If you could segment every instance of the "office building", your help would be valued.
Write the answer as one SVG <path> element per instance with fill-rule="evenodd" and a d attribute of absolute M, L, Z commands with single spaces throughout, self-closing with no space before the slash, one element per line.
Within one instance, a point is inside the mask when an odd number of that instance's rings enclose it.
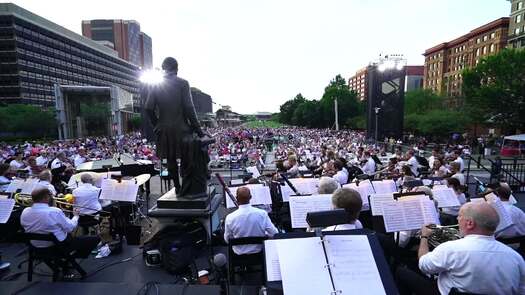
<path fill-rule="evenodd" d="M 118 87 L 132 94 L 135 98 L 139 92 L 139 85 L 138 78 L 139 68 L 117 56 L 116 52 L 91 40 L 59 26 L 52 22 L 13 4 L 0 2 L 0 101 L 7 103 L 25 103 L 49 106 L 55 106 L 55 85 Z"/>
<path fill-rule="evenodd" d="M 349 84 L 350 89 L 351 89 L 357 93 L 357 95 L 358 99 L 362 101 L 367 99 L 368 88 L 367 87 L 367 83 L 368 71 L 366 66 L 365 68 L 358 70 L 354 76 L 350 77 L 348 84 Z"/>
<path fill-rule="evenodd" d="M 424 54 L 425 58 L 424 75 L 424 88 L 449 97 L 457 97 L 461 95 L 461 88 L 462 80 L 461 73 L 464 69 L 476 66 L 481 58 L 498 52 L 507 46 L 509 23 L 509 17 L 503 17 L 475 29 L 466 34 L 451 41 L 440 44 L 426 50 Z"/>
<path fill-rule="evenodd" d="M 509 47 L 512 48 L 525 48 L 525 0 L 511 0 L 511 11 L 509 23 L 508 39 Z"/>
<path fill-rule="evenodd" d="M 405 66 L 405 92 L 407 92 L 423 88 L 424 72 L 424 66 Z"/>
<path fill-rule="evenodd" d="M 82 21 L 82 35 L 110 48 L 118 52 L 119 57 L 132 63 L 142 68 L 152 68 L 152 41 L 149 36 L 141 32 L 140 25 L 137 21 L 131 20 L 114 20 L 98 19 L 96 20 L 86 20 Z"/>

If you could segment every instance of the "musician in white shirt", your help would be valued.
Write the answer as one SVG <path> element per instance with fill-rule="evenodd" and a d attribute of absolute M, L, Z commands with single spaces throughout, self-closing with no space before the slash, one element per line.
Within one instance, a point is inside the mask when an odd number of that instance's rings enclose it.
<path fill-rule="evenodd" d="M 8 164 L 0 164 L 0 192 L 6 191 L 8 187 L 11 182 L 11 180 L 8 176 L 11 172 L 11 166 Z"/>
<path fill-rule="evenodd" d="M 263 210 L 255 208 L 250 205 L 251 194 L 249 189 L 246 187 L 237 188 L 236 197 L 239 207 L 237 210 L 227 215 L 225 221 L 225 226 L 224 239 L 228 244 L 228 240 L 245 237 L 262 237 L 266 236 L 271 237 L 278 232 L 276 228 L 272 223 L 267 213 Z M 233 246 L 233 250 L 237 255 L 252 254 L 259 253 L 262 249 L 262 245 L 244 245 L 240 246 Z"/>
<path fill-rule="evenodd" d="M 429 250 L 428 239 L 433 231 L 426 225 L 421 230 L 421 239 L 418 251 L 419 268 L 425 275 L 438 275 L 438 281 L 423 276 L 405 268 L 398 268 L 396 275 L 398 279 L 398 285 L 401 294 L 448 294 L 452 288 L 456 288 L 459 292 L 478 294 L 499 294 L 504 295 L 525 294 L 525 262 L 520 255 L 509 247 L 495 240 L 494 232 L 499 222 L 498 214 L 490 205 L 484 202 L 468 203 L 462 206 L 458 219 L 460 232 L 464 238 L 457 240 L 445 242 L 436 247 L 431 253 Z"/>
<path fill-rule="evenodd" d="M 100 188 L 97 188 L 94 184 L 94 180 L 93 176 L 89 173 L 83 173 L 80 178 L 81 178 L 81 183 L 72 193 L 75 199 L 74 204 L 80 206 L 80 213 L 85 214 L 92 214 L 98 212 L 102 209 L 101 205 L 99 201 Z"/>
<path fill-rule="evenodd" d="M 459 180 L 461 186 L 465 186 L 466 182 L 466 178 L 464 174 L 460 172 L 460 164 L 457 162 L 451 162 L 450 165 L 450 169 L 452 174 L 454 175 L 450 176 Z"/>
<path fill-rule="evenodd" d="M 77 167 L 82 164 L 86 162 L 86 152 L 84 148 L 80 148 L 78 151 L 78 154 L 75 156 L 74 161 L 74 166 Z"/>
<path fill-rule="evenodd" d="M 519 208 L 513 205 L 509 200 L 512 193 L 511 189 L 507 183 L 500 183 L 500 185 L 496 191 L 497 195 L 501 200 L 505 208 L 509 214 L 512 220 L 513 225 L 509 227 L 502 231 L 497 233 L 496 237 L 501 238 L 509 238 L 521 236 L 525 236 L 525 213 Z"/>
<path fill-rule="evenodd" d="M 361 167 L 364 174 L 372 175 L 375 173 L 376 169 L 376 164 L 371 155 L 369 151 L 365 151 L 364 154 L 364 158 L 366 161 L 366 163 Z"/>
<path fill-rule="evenodd" d="M 408 164 L 413 174 L 413 175 L 417 177 L 419 174 L 418 169 L 420 165 L 415 156 L 415 154 L 414 150 L 411 149 L 407 151 Z"/>
<path fill-rule="evenodd" d="M 41 149 L 40 154 L 36 159 L 36 164 L 39 166 L 46 166 L 49 160 L 48 160 L 47 156 L 47 152 L 46 150 L 42 150 Z"/>
<path fill-rule="evenodd" d="M 318 193 L 321 194 L 333 194 L 337 189 L 341 187 L 341 186 L 338 182 L 338 181 L 333 178 L 325 176 L 324 176 L 320 178 L 318 188 Z"/>
<path fill-rule="evenodd" d="M 80 212 L 75 208 L 73 218 L 67 218 L 62 210 L 58 208 L 49 206 L 49 202 L 52 194 L 45 188 L 38 188 L 32 192 L 33 206 L 25 208 L 21 215 L 21 224 L 26 232 L 30 233 L 49 234 L 53 234 L 59 242 L 60 242 L 71 252 L 75 251 L 75 257 L 87 257 L 96 246 L 100 240 L 98 237 L 90 236 L 71 238 L 68 234 L 72 232 L 77 226 Z M 35 240 L 31 242 L 35 247 L 44 248 L 53 246 L 53 242 Z"/>
<path fill-rule="evenodd" d="M 359 220 L 358 220 L 360 212 L 362 208 L 362 200 L 359 193 L 355 190 L 350 188 L 338 188 L 332 196 L 332 204 L 335 209 L 343 209 L 347 212 L 349 216 L 349 220 L 347 224 L 341 224 L 327 227 L 323 231 L 347 230 L 358 229 L 362 229 L 363 227 Z"/>
<path fill-rule="evenodd" d="M 348 181 L 348 172 L 346 168 L 344 166 L 343 162 L 339 160 L 335 160 L 334 163 L 334 169 L 337 171 L 335 175 L 333 175 L 333 178 L 341 185 L 343 185 L 347 183 Z"/>
<path fill-rule="evenodd" d="M 49 190 L 53 197 L 57 196 L 57 192 L 55 188 L 51 183 L 52 179 L 52 175 L 50 171 L 49 170 L 45 170 L 38 174 L 38 176 L 39 180 L 36 187 L 39 188 L 45 188 Z"/>

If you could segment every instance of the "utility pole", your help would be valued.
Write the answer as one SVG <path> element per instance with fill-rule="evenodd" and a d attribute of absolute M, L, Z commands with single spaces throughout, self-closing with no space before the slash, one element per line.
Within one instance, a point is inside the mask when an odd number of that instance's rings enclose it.
<path fill-rule="evenodd" d="M 376 117 L 375 124 L 375 144 L 377 147 L 378 137 L 378 116 L 380 109 L 379 107 L 376 107 L 374 108 Z"/>
<path fill-rule="evenodd" d="M 338 114 L 338 101 L 336 96 L 334 101 L 335 117 L 335 127 L 336 131 L 339 131 Z"/>

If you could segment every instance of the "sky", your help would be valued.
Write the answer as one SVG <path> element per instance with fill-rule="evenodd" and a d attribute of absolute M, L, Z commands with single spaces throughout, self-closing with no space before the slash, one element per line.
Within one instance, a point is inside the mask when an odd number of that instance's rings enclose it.
<path fill-rule="evenodd" d="M 133 19 L 139 22 L 142 30 L 152 38 L 154 66 L 159 68 L 165 56 L 173 56 L 179 61 L 179 75 L 189 81 L 191 85 L 211 95 L 216 107 L 229 104 L 235 112 L 248 114 L 260 111 L 277 112 L 280 105 L 300 92 L 308 99 L 319 99 L 330 80 L 340 73 L 346 80 L 381 54 L 403 54 L 410 65 L 422 65 L 424 61 L 422 54 L 426 49 L 460 36 L 479 26 L 510 14 L 510 2 L 506 0 L 275 0 L 172 0 L 128 1 L 12 0 L 12 2 L 81 35 L 81 20 L 96 19 Z"/>

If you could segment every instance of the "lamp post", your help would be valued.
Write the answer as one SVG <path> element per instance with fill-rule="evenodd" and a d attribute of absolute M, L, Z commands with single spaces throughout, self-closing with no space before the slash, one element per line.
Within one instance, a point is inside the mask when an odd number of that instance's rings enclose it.
<path fill-rule="evenodd" d="M 377 147 L 378 135 L 378 115 L 381 108 L 377 107 L 374 108 L 375 112 L 375 144 Z"/>
<path fill-rule="evenodd" d="M 334 102 L 335 119 L 335 127 L 336 131 L 339 131 L 338 114 L 338 102 L 337 97 L 335 97 Z"/>

